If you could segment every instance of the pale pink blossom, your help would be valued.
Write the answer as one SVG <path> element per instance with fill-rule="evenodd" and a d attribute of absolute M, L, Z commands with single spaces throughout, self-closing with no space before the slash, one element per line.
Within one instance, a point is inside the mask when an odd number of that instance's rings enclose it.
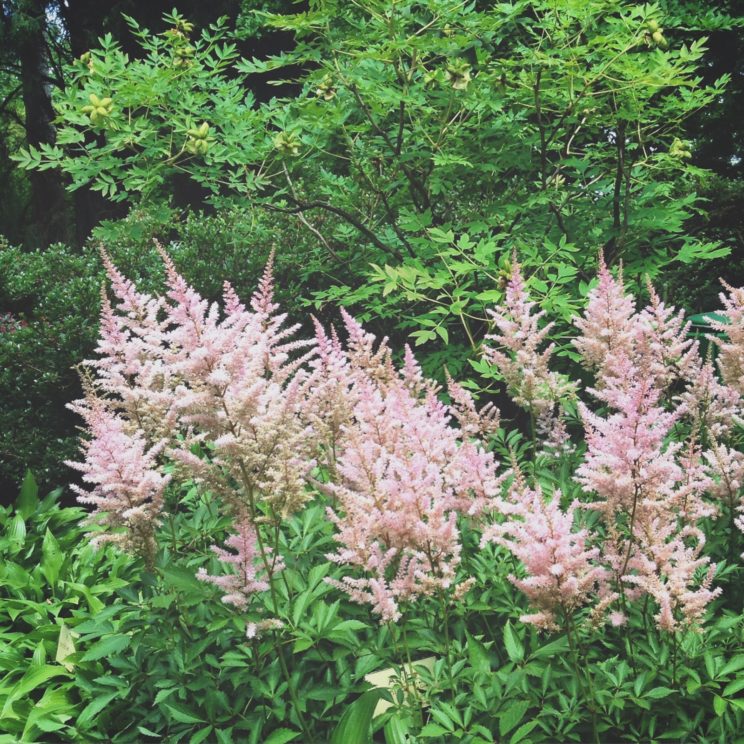
<path fill-rule="evenodd" d="M 327 511 L 337 528 L 338 549 L 328 559 L 361 572 L 330 583 L 347 592 L 353 601 L 369 604 L 382 621 L 397 621 L 401 605 L 422 596 L 455 590 L 461 548 L 458 515 L 478 515 L 498 493 L 500 485 L 493 456 L 463 436 L 464 431 L 453 426 L 451 410 L 438 399 L 435 385 L 424 378 L 409 348 L 406 352 L 403 367 L 397 371 L 385 340 L 375 348 L 375 339 L 347 314 L 343 317 L 350 340 L 346 369 L 351 410 L 334 444 L 335 459 L 331 483 L 324 486 L 336 505 Z M 327 339 L 318 345 L 327 350 L 333 342 Z"/>
<path fill-rule="evenodd" d="M 564 513 L 560 507 L 561 493 L 557 492 L 547 501 L 540 488 L 532 489 L 526 488 L 521 480 L 517 480 L 517 485 L 511 488 L 509 498 L 500 504 L 500 511 L 507 516 L 505 521 L 491 525 L 483 531 L 482 543 L 492 541 L 505 547 L 523 563 L 526 576 L 520 579 L 510 574 L 509 579 L 538 611 L 521 617 L 522 621 L 544 629 L 556 630 L 560 622 L 591 601 L 607 578 L 607 572 L 598 562 L 600 554 L 599 548 L 586 546 L 590 533 L 585 529 L 573 531 L 574 516 L 579 502 L 572 502 Z"/>
<path fill-rule="evenodd" d="M 728 291 L 719 295 L 724 308 L 720 313 L 726 320 L 722 322 L 714 318 L 709 322 L 714 331 L 725 334 L 726 339 L 714 338 L 719 348 L 718 359 L 718 365 L 724 382 L 738 392 L 740 396 L 744 396 L 744 287 L 736 289 L 722 280 L 723 287 Z"/>
<path fill-rule="evenodd" d="M 512 262 L 512 274 L 507 286 L 503 306 L 488 311 L 497 331 L 487 336 L 483 350 L 485 359 L 499 371 L 507 386 L 507 390 L 515 403 L 537 415 L 548 409 L 552 410 L 556 401 L 568 396 L 573 392 L 573 386 L 558 374 L 550 370 L 549 363 L 555 347 L 551 342 L 541 350 L 554 324 L 549 323 L 541 327 L 544 311 L 534 312 L 538 304 L 530 299 L 521 271 L 521 267 L 515 257 Z"/>
<path fill-rule="evenodd" d="M 212 546 L 212 550 L 221 562 L 233 567 L 233 572 L 220 575 L 211 575 L 202 567 L 197 573 L 197 579 L 214 584 L 223 591 L 222 601 L 245 611 L 254 595 L 269 590 L 269 584 L 266 577 L 271 577 L 284 567 L 280 556 L 271 556 L 271 549 L 265 546 L 263 554 L 259 546 L 256 529 L 247 515 L 244 515 L 233 524 L 236 533 L 227 538 L 225 545 L 236 552 L 230 552 L 218 546 Z"/>
<path fill-rule="evenodd" d="M 637 321 L 634 298 L 625 292 L 621 268 L 617 280 L 611 274 L 604 260 L 604 255 L 599 254 L 598 285 L 589 292 L 587 304 L 583 317 L 574 321 L 581 334 L 572 342 L 580 353 L 584 365 L 590 369 L 601 371 L 609 357 L 625 357 L 632 358 L 634 343 L 637 332 Z"/>
<path fill-rule="evenodd" d="M 165 446 L 164 440 L 149 445 L 139 430 L 113 411 L 102 399 L 89 395 L 86 399 L 71 405 L 72 409 L 83 417 L 87 427 L 88 437 L 82 441 L 84 461 L 66 463 L 82 473 L 84 483 L 92 486 L 91 491 L 73 484 L 79 502 L 95 506 L 90 520 L 106 529 L 92 538 L 93 545 L 109 542 L 143 557 L 149 568 L 153 565 L 156 550 L 155 529 L 160 521 L 164 491 L 171 477 L 160 472 L 158 460 Z"/>

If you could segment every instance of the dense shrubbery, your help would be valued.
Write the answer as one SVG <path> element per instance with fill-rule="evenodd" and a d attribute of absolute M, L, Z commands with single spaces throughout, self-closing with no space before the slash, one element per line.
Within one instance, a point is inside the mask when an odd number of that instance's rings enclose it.
<path fill-rule="evenodd" d="M 248 3 L 232 31 L 224 20 L 201 31 L 176 11 L 165 15 L 165 31 L 152 34 L 128 18 L 134 56 L 109 35 L 63 70 L 56 96 L 56 142 L 43 138 L 15 159 L 33 174 L 59 170 L 72 190 L 91 188 L 127 209 L 94 228 L 84 248 L 56 244 L 37 251 L 0 244 L 0 482 L 23 484 L 15 504 L 0 511 L 0 741 L 355 743 L 614 741 L 731 742 L 744 731 L 744 592 L 741 588 L 744 517 L 744 288 L 720 287 L 711 267 L 739 287 L 741 263 L 725 263 L 733 238 L 714 220 L 733 205 L 740 187 L 696 165 L 685 121 L 725 94 L 727 77 L 703 83 L 705 44 L 699 31 L 736 25 L 713 8 L 692 16 L 686 3 L 639 5 L 617 0 L 505 4 L 315 0 L 301 13 L 269 0 L 258 10 Z M 249 60 L 240 57 L 241 36 L 274 30 L 294 38 L 285 51 Z M 280 97 L 256 102 L 250 87 L 277 83 Z M 29 467 L 45 487 L 73 482 L 41 499 Z M 63 506 L 73 493 L 90 509 Z"/>
<path fill-rule="evenodd" d="M 640 310 L 603 265 L 574 344 L 585 365 L 597 371 L 596 389 L 587 391 L 550 369 L 549 330 L 530 301 L 516 261 L 486 354 L 532 422 L 530 441 L 501 427 L 496 409 L 479 412 L 467 391 L 450 381 L 451 406 L 443 405 L 409 353 L 398 371 L 389 351 L 346 315 L 347 346 L 318 328 L 314 348 L 294 339 L 277 310 L 268 273 L 247 310 L 228 286 L 222 311 L 198 297 L 165 254 L 168 298 L 141 293 L 104 257 L 117 304 L 104 303 L 97 360 L 86 377 L 86 398 L 75 405 L 90 430 L 84 448 L 82 500 L 94 504 L 95 542 L 111 543 L 141 559 L 115 587 L 121 598 L 89 620 L 84 613 L 58 613 L 60 630 L 40 642 L 22 679 L 9 689 L 4 709 L 12 721 L 42 679 L 76 672 L 74 696 L 39 700 L 37 718 L 19 716 L 31 741 L 34 726 L 79 739 L 81 721 L 97 725 L 84 736 L 125 741 L 151 736 L 225 740 L 251 736 L 257 741 L 367 741 L 373 709 L 383 694 L 392 704 L 374 723 L 388 742 L 428 739 L 473 741 L 572 740 L 729 739 L 741 726 L 741 599 L 739 585 L 741 445 L 743 291 L 731 290 L 716 321 L 720 382 L 680 315 L 653 294 L 649 306 Z M 25 524 L 38 510 L 28 482 L 9 531 L 8 550 L 33 555 Z M 53 589 L 64 557 L 50 532 L 41 544 L 40 573 Z M 392 665 L 393 687 L 364 692 L 365 673 Z M 576 395 L 586 439 L 577 449 L 570 436 Z M 23 590 L 34 578 L 8 562 L 12 588 Z M 80 649 L 43 665 L 55 641 Z M 214 567 L 211 550 L 233 570 Z M 88 712 L 68 724 L 77 703 Z M 516 618 L 539 630 L 525 633 Z M 421 669 L 414 661 L 434 655 Z M 494 456 L 511 460 L 508 471 Z M 220 587 L 215 597 L 204 582 Z"/>

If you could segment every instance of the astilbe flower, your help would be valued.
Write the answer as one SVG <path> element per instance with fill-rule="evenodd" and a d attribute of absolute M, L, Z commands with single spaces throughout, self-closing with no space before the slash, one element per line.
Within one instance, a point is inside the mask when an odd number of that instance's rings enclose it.
<path fill-rule="evenodd" d="M 744 487 L 744 453 L 738 451 L 719 443 L 714 440 L 709 450 L 704 453 L 707 466 L 707 471 L 711 481 L 709 488 L 711 495 L 727 505 L 732 510 L 738 507 L 741 500 L 742 487 Z"/>
<path fill-rule="evenodd" d="M 525 595 L 537 612 L 524 615 L 519 619 L 542 629 L 553 630 L 559 628 L 559 622 L 573 615 L 576 610 L 590 602 L 607 582 L 607 572 L 598 562 L 600 552 L 598 548 L 586 546 L 590 533 L 585 529 L 573 531 L 574 517 L 579 504 L 574 500 L 564 512 L 560 507 L 561 492 L 555 492 L 551 499 L 546 500 L 540 488 L 532 489 L 527 487 L 519 476 L 517 486 L 510 489 L 509 498 L 501 502 L 498 510 L 507 517 L 504 522 L 491 525 L 483 531 L 482 544 L 491 541 L 505 547 L 521 561 L 527 575 L 522 579 L 510 574 L 509 579 Z"/>
<path fill-rule="evenodd" d="M 605 267 L 600 267 L 602 292 L 598 292 L 591 312 L 592 326 L 621 330 L 617 343 L 607 334 L 607 354 L 599 360 L 597 385 L 589 391 L 609 409 L 604 414 L 594 413 L 584 402 L 579 404 L 587 445 L 587 456 L 575 475 L 579 483 L 596 499 L 584 506 L 599 512 L 605 525 L 605 540 L 602 548 L 603 560 L 612 572 L 619 598 L 633 600 L 653 585 L 657 601 L 664 599 L 660 588 L 684 576 L 694 583 L 697 569 L 709 560 L 679 548 L 681 535 L 689 535 L 699 520 L 715 513 L 715 508 L 702 497 L 711 483 L 704 468 L 700 449 L 692 439 L 684 446 L 678 442 L 670 441 L 672 428 L 686 411 L 681 405 L 665 410 L 663 393 L 674 379 L 691 374 L 697 349 L 684 338 L 686 326 L 682 315 L 666 308 L 651 289 L 651 304 L 638 315 L 630 315 L 631 304 L 620 300 L 621 285 L 613 281 Z M 675 561 L 666 564 L 653 558 L 674 548 Z M 622 309 L 615 321 L 601 320 L 600 309 L 604 306 L 610 313 Z M 577 346 L 597 350 L 586 338 Z M 699 597 L 710 598 L 704 582 Z M 691 618 L 695 613 L 684 609 L 683 614 Z M 664 610 L 664 627 L 670 626 Z M 592 350 L 589 358 L 600 359 Z M 664 572 L 674 569 L 674 578 Z M 616 611 L 616 622 L 623 620 Z M 652 581 L 651 565 L 656 573 Z"/>
<path fill-rule="evenodd" d="M 642 557 L 637 562 L 638 569 L 635 573 L 622 577 L 625 581 L 634 584 L 654 599 L 659 609 L 655 616 L 658 628 L 672 633 L 682 627 L 693 629 L 698 626 L 709 603 L 722 592 L 721 588 L 710 589 L 717 564 L 711 564 L 708 557 L 700 555 L 705 544 L 705 537 L 700 529 L 687 525 L 678 531 L 673 523 L 657 518 L 647 525 Z"/>
<path fill-rule="evenodd" d="M 632 357 L 637 330 L 637 320 L 635 310 L 635 302 L 632 296 L 626 294 L 621 270 L 617 279 L 612 276 L 604 260 L 604 255 L 599 254 L 598 285 L 589 292 L 585 313 L 574 322 L 580 333 L 572 342 L 582 357 L 582 362 L 587 369 L 601 370 L 608 359 L 620 357 Z"/>
<path fill-rule="evenodd" d="M 684 391 L 677 397 L 680 407 L 691 421 L 693 428 L 704 436 L 716 440 L 725 438 L 732 434 L 737 422 L 741 421 L 742 411 L 742 400 L 738 392 L 732 388 L 721 383 L 716 376 L 714 366 L 711 361 L 698 360 L 696 367 L 690 371 L 688 381 Z"/>
<path fill-rule="evenodd" d="M 683 310 L 668 306 L 662 301 L 649 280 L 646 285 L 649 296 L 649 304 L 637 315 L 637 334 L 634 352 L 640 374 L 650 376 L 660 388 L 666 388 L 678 379 L 686 380 L 698 370 L 699 351 L 697 342 L 689 338 L 691 323 L 685 319 Z"/>
<path fill-rule="evenodd" d="M 270 547 L 260 548 L 256 528 L 246 513 L 235 520 L 234 528 L 236 532 L 228 537 L 225 544 L 234 553 L 217 546 L 212 546 L 212 550 L 221 562 L 233 567 L 233 572 L 220 575 L 210 575 L 205 568 L 200 568 L 197 573 L 197 579 L 213 584 L 223 591 L 222 601 L 245 611 L 254 595 L 269 590 L 269 583 L 266 577 L 272 577 L 285 567 L 280 556 L 273 555 Z M 269 627 L 275 627 L 276 622 L 271 619 L 248 623 L 246 633 L 249 638 L 257 637 L 261 631 Z"/>
<path fill-rule="evenodd" d="M 553 410 L 556 401 L 570 393 L 573 388 L 548 368 L 554 348 L 552 342 L 540 351 L 554 324 L 549 323 L 540 328 L 540 322 L 545 315 L 544 311 L 533 312 L 538 304 L 531 300 L 526 288 L 520 264 L 513 258 L 511 277 L 507 285 L 503 307 L 487 311 L 498 331 L 488 335 L 483 349 L 485 359 L 499 371 L 514 402 L 536 415 Z"/>
<path fill-rule="evenodd" d="M 744 396 L 744 287 L 736 289 L 722 280 L 723 287 L 728 291 L 719 295 L 724 308 L 721 314 L 727 320 L 723 322 L 712 319 L 710 324 L 714 331 L 725 334 L 725 339 L 718 338 L 714 339 L 719 347 L 718 364 L 724 382 L 738 392 L 740 396 Z"/>
<path fill-rule="evenodd" d="M 87 363 L 96 372 L 95 387 L 117 401 L 124 415 L 148 440 L 168 438 L 167 456 L 177 463 L 179 475 L 193 478 L 234 503 L 235 508 L 255 512 L 257 499 L 269 504 L 278 516 L 295 511 L 306 500 L 305 475 L 312 467 L 314 446 L 312 430 L 302 412 L 311 386 L 309 375 L 298 368 L 312 355 L 307 341 L 292 341 L 296 327 L 284 327 L 285 316 L 276 312 L 270 262 L 248 309 L 227 283 L 224 292 L 224 318 L 216 304 L 209 305 L 177 272 L 170 258 L 159 248 L 167 270 L 167 297 L 157 299 L 138 292 L 103 255 L 117 307 L 104 301 L 98 359 Z M 195 455 L 195 450 L 206 446 L 210 453 L 209 459 Z"/>
<path fill-rule="evenodd" d="M 338 550 L 327 557 L 336 563 L 362 570 L 365 576 L 349 576 L 329 582 L 348 593 L 353 601 L 370 604 L 382 621 L 397 621 L 401 614 L 401 603 L 454 588 L 461 550 L 458 514 L 478 514 L 497 493 L 500 485 L 493 456 L 461 436 L 462 432 L 451 425 L 452 411 L 436 397 L 436 387 L 424 377 L 408 348 L 402 370 L 396 370 L 384 340 L 375 350 L 373 336 L 366 333 L 348 314 L 343 315 L 350 342 L 346 356 L 348 376 L 346 399 L 352 407 L 347 421 L 341 427 L 335 447 L 334 479 L 325 488 L 337 504 L 327 512 L 338 529 Z M 333 353 L 343 354 L 338 345 Z"/>
<path fill-rule="evenodd" d="M 95 535 L 91 541 L 95 545 L 108 542 L 142 556 L 148 567 L 152 567 L 156 550 L 154 531 L 158 524 L 163 502 L 163 492 L 171 476 L 159 473 L 157 460 L 165 445 L 165 440 L 149 445 L 141 433 L 127 421 L 112 411 L 107 402 L 90 394 L 86 399 L 73 404 L 69 407 L 82 416 L 87 426 L 89 438 L 82 441 L 82 449 L 85 457 L 82 462 L 67 461 L 67 465 L 81 472 L 84 483 L 92 485 L 91 491 L 73 484 L 79 502 L 96 507 L 89 520 L 105 527 L 107 531 Z"/>

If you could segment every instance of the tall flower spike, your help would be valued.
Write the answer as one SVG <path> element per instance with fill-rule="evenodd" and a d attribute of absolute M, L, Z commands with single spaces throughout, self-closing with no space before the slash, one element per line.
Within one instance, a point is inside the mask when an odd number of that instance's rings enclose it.
<path fill-rule="evenodd" d="M 636 331 L 635 304 L 633 298 L 625 293 L 621 270 L 617 279 L 612 276 L 605 262 L 603 254 L 599 253 L 598 285 L 589 292 L 587 305 L 583 317 L 574 321 L 581 334 L 572 342 L 581 355 L 584 366 L 590 369 L 601 369 L 608 358 L 615 356 L 632 356 L 633 344 Z"/>
<path fill-rule="evenodd" d="M 553 323 L 539 327 L 545 312 L 534 312 L 538 304 L 529 299 L 520 265 L 514 256 L 512 264 L 512 276 L 507 286 L 503 307 L 488 311 L 498 332 L 486 336 L 486 340 L 491 343 L 484 346 L 484 355 L 487 361 L 499 370 L 515 403 L 537 415 L 548 409 L 552 410 L 554 403 L 573 389 L 557 375 L 549 370 L 549 364 L 554 348 L 551 343 L 541 352 L 540 348 L 547 339 Z"/>
<path fill-rule="evenodd" d="M 338 549 L 328 559 L 363 572 L 363 576 L 348 576 L 330 583 L 348 593 L 352 600 L 369 604 L 384 622 L 399 619 L 401 603 L 454 588 L 461 549 L 457 515 L 478 513 L 497 495 L 500 483 L 495 475 L 494 457 L 475 444 L 462 439 L 462 433 L 450 424 L 450 411 L 434 394 L 435 388 L 423 375 L 409 352 L 402 370 L 396 371 L 384 340 L 376 350 L 373 337 L 348 315 L 345 319 L 350 336 L 346 367 L 351 407 L 349 419 L 340 427 L 332 482 L 324 487 L 336 501 L 328 516 L 338 528 Z"/>
<path fill-rule="evenodd" d="M 744 397 L 744 287 L 736 289 L 722 280 L 723 287 L 728 291 L 719 295 L 724 308 L 721 314 L 726 318 L 725 322 L 712 320 L 710 324 L 714 331 L 725 334 L 726 339 L 714 338 L 719 348 L 718 365 L 724 382 Z"/>
<path fill-rule="evenodd" d="M 665 305 L 648 280 L 649 304 L 637 315 L 637 325 L 638 329 L 636 355 L 642 373 L 652 376 L 660 387 L 666 387 L 678 379 L 687 380 L 696 368 L 699 357 L 698 343 L 689 338 L 691 322 L 685 322 L 683 310 L 676 310 Z"/>
<path fill-rule="evenodd" d="M 157 459 L 166 444 L 162 441 L 149 448 L 144 437 L 123 419 L 110 411 L 104 401 L 90 394 L 86 400 L 76 402 L 68 407 L 84 418 L 90 437 L 81 444 L 85 457 L 83 462 L 67 461 L 67 465 L 81 472 L 85 483 L 93 485 L 91 490 L 72 485 L 81 503 L 95 506 L 90 521 L 103 526 L 106 530 L 93 537 L 92 544 L 112 543 L 143 558 L 148 566 L 153 567 L 156 550 L 155 529 L 158 525 L 163 503 L 163 492 L 171 476 L 159 473 Z"/>
<path fill-rule="evenodd" d="M 509 580 L 525 595 L 536 612 L 522 616 L 521 620 L 542 629 L 555 630 L 562 616 L 570 615 L 589 602 L 607 578 L 605 569 L 598 565 L 599 548 L 587 548 L 588 530 L 573 531 L 574 515 L 579 503 L 575 500 L 564 513 L 560 508 L 560 492 L 556 492 L 551 499 L 546 501 L 540 489 L 533 490 L 525 487 L 523 481 L 517 480 L 510 491 L 510 498 L 504 510 L 509 514 L 505 522 L 489 526 L 483 533 L 482 544 L 492 541 L 505 547 L 523 563 L 526 575 L 523 579 L 509 575 Z"/>

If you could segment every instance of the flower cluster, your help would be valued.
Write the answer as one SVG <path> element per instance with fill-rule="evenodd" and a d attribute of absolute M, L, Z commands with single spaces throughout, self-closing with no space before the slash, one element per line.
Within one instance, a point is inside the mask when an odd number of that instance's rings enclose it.
<path fill-rule="evenodd" d="M 485 359 L 499 371 L 514 402 L 536 415 L 552 411 L 556 402 L 571 392 L 573 387 L 548 367 L 555 345 L 551 343 L 541 350 L 554 324 L 548 323 L 540 327 L 544 311 L 533 312 L 538 305 L 529 297 L 519 263 L 514 258 L 512 262 L 511 278 L 507 284 L 503 307 L 488 311 L 497 331 L 486 336 L 487 343 L 483 348 Z"/>
<path fill-rule="evenodd" d="M 348 576 L 333 582 L 355 601 L 369 604 L 384 622 L 399 619 L 401 602 L 454 588 L 461 551 L 458 515 L 477 515 L 498 492 L 500 485 L 493 456 L 462 436 L 469 431 L 452 427 L 453 410 L 438 400 L 436 388 L 424 378 L 409 348 L 401 370 L 394 367 L 391 353 L 384 339 L 375 349 L 375 339 L 345 313 L 344 320 L 349 338 L 348 351 L 344 352 L 336 340 L 320 337 L 318 345 L 324 356 L 333 355 L 337 360 L 326 360 L 325 367 L 346 370 L 346 388 L 342 396 L 348 407 L 335 444 L 334 480 L 325 488 L 337 505 L 328 514 L 338 529 L 338 550 L 328 557 L 336 563 L 362 569 L 364 577 Z M 451 390 L 459 405 L 459 417 L 473 427 L 485 425 L 465 390 L 458 387 Z M 493 412 L 485 418 L 493 425 Z"/>
<path fill-rule="evenodd" d="M 482 543 L 492 541 L 507 548 L 523 563 L 526 573 L 525 579 L 510 575 L 509 580 L 524 593 L 537 612 L 524 615 L 519 619 L 543 629 L 557 629 L 559 620 L 571 615 L 578 609 L 589 602 L 595 594 L 602 591 L 607 581 L 607 570 L 598 563 L 600 552 L 597 547 L 587 547 L 588 529 L 573 531 L 574 515 L 580 503 L 573 501 L 564 512 L 560 507 L 561 493 L 557 492 L 547 501 L 540 488 L 531 489 L 526 486 L 521 474 L 517 474 L 514 485 L 509 492 L 509 497 L 500 503 L 499 511 L 507 517 L 503 522 L 491 525 L 483 533 Z"/>
<path fill-rule="evenodd" d="M 315 339 L 299 340 L 274 301 L 271 261 L 247 307 L 226 283 L 222 306 L 207 303 L 178 273 L 169 256 L 158 247 L 165 267 L 167 291 L 163 297 L 141 293 L 102 253 L 114 301 L 103 293 L 98 358 L 85 363 L 85 398 L 71 406 L 87 423 L 82 462 L 69 463 L 82 473 L 81 502 L 94 505 L 92 519 L 100 524 L 95 542 L 113 542 L 155 564 L 157 531 L 170 478 L 190 481 L 211 492 L 233 520 L 233 534 L 213 552 L 230 570 L 222 576 L 199 570 L 199 578 L 222 589 L 224 602 L 248 613 L 254 596 L 270 589 L 284 562 L 265 541 L 320 488 L 329 497 L 328 516 L 337 529 L 337 549 L 327 557 L 349 572 L 329 581 L 355 601 L 369 605 L 382 622 L 397 622 L 406 604 L 429 595 L 456 602 L 473 583 L 462 569 L 462 525 L 468 520 L 521 561 L 525 574 L 509 578 L 535 609 L 521 619 L 549 630 L 590 604 L 597 622 L 608 610 L 612 624 L 626 623 L 627 603 L 644 595 L 655 600 L 658 627 L 670 631 L 698 624 L 718 590 L 711 587 L 715 566 L 705 554 L 700 521 L 727 509 L 732 517 L 743 510 L 744 455 L 736 447 L 742 408 L 743 291 L 727 287 L 718 358 L 721 382 L 711 361 L 702 359 L 682 312 L 666 305 L 649 284 L 649 303 L 641 310 L 600 256 L 598 285 L 592 290 L 574 342 L 585 367 L 597 375 L 591 399 L 578 404 L 587 449 L 574 477 L 583 494 L 564 510 L 557 489 L 547 500 L 538 482 L 528 484 L 515 459 L 510 487 L 482 440 L 500 429 L 499 411 L 490 404 L 479 410 L 468 390 L 447 377 L 448 405 L 440 398 L 441 388 L 424 376 L 409 347 L 398 366 L 386 339 L 379 341 L 343 310 L 346 343 L 315 321 Z M 503 307 L 490 313 L 496 330 L 487 339 L 483 354 L 499 371 L 516 403 L 529 411 L 534 431 L 554 455 L 562 458 L 570 440 L 561 408 L 577 387 L 550 368 L 553 345 L 515 259 Z M 250 638 L 280 621 L 271 617 L 248 624 Z M 589 511 L 600 521 L 597 529 L 580 524 Z"/>

